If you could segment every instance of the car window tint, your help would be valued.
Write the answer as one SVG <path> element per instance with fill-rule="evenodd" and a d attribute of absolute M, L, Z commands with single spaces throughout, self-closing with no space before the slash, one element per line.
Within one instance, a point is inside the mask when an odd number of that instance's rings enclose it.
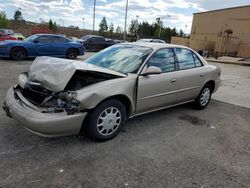
<path fill-rule="evenodd" d="M 175 62 L 174 53 L 172 49 L 168 48 L 167 49 L 163 49 L 159 50 L 153 54 L 148 62 L 148 66 L 155 66 L 161 69 L 163 73 L 164 72 L 170 72 L 175 70 Z"/>
<path fill-rule="evenodd" d="M 67 42 L 67 39 L 64 38 L 59 36 L 54 36 L 53 38 L 54 42 Z"/>
<path fill-rule="evenodd" d="M 197 55 L 193 53 L 193 55 L 196 67 L 198 67 L 202 66 L 201 60 L 197 57 Z"/>
<path fill-rule="evenodd" d="M 179 65 L 179 69 L 182 70 L 192 68 L 196 67 L 195 66 L 195 64 L 193 56 L 191 51 L 186 49 L 181 48 L 177 48 L 176 51 L 176 55 L 178 59 Z"/>
<path fill-rule="evenodd" d="M 45 43 L 52 42 L 51 37 L 49 36 L 42 36 L 37 39 L 40 43 Z"/>
<path fill-rule="evenodd" d="M 101 42 L 105 41 L 105 39 L 100 37 L 93 37 L 92 40 L 94 42 Z"/>

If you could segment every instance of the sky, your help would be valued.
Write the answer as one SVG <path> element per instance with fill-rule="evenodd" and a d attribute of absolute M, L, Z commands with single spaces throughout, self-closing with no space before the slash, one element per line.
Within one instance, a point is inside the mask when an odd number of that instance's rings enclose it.
<path fill-rule="evenodd" d="M 147 21 L 150 23 L 155 22 L 157 17 L 164 18 L 163 25 L 173 28 L 174 27 L 187 33 L 191 31 L 192 17 L 193 13 L 217 9 L 239 6 L 248 5 L 250 4 L 250 0 L 238 0 L 234 1 L 230 0 L 128 0 L 128 18 L 127 25 L 138 16 L 138 22 Z M 93 4 L 94 0 L 0 0 L 0 10 L 5 12 L 9 19 L 13 19 L 14 13 L 18 8 L 21 8 L 23 18 L 28 21 L 41 22 L 41 20 L 48 21 L 51 19 L 60 25 L 65 26 L 74 25 L 86 29 L 92 29 L 93 21 Z M 120 27 L 124 28 L 126 0 L 96 0 L 96 16 L 95 29 L 98 30 L 101 19 L 105 16 L 107 20 L 108 24 L 113 23 L 115 28 L 119 25 Z"/>

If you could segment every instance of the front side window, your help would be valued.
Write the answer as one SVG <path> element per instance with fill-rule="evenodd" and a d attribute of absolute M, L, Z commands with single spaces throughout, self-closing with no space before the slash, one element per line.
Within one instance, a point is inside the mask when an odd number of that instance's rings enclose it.
<path fill-rule="evenodd" d="M 54 36 L 53 39 L 54 42 L 67 42 L 67 39 L 59 36 Z"/>
<path fill-rule="evenodd" d="M 152 55 L 148 62 L 148 66 L 155 66 L 161 69 L 163 73 L 164 72 L 170 72 L 175 70 L 175 58 L 173 50 L 169 48 L 165 48 L 167 49 L 163 49 L 159 50 Z"/>
<path fill-rule="evenodd" d="M 152 49 L 148 47 L 137 46 L 137 45 L 122 44 L 120 45 L 115 45 L 105 49 L 97 53 L 88 59 L 87 58 L 86 63 L 92 64 L 113 70 L 124 73 L 136 73 L 139 69 L 147 57 L 152 51 Z"/>
<path fill-rule="evenodd" d="M 43 43 L 47 43 L 52 42 L 52 40 L 50 36 L 42 36 L 37 39 L 39 41 L 37 42 Z"/>
<path fill-rule="evenodd" d="M 193 68 L 195 67 L 194 57 L 193 56 L 193 52 L 189 51 L 191 50 L 180 48 L 176 48 L 176 50 L 175 50 L 179 65 L 179 69 L 182 70 Z"/>

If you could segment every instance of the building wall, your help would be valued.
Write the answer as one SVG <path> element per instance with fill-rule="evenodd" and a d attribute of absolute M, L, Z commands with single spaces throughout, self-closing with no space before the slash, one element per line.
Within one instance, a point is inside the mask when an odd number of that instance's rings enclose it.
<path fill-rule="evenodd" d="M 201 13 L 197 13 L 193 15 L 193 20 L 191 32 L 190 39 L 189 43 L 190 47 L 196 50 L 206 50 L 212 53 L 216 53 L 220 55 L 236 55 L 242 57 L 250 57 L 250 5 L 248 6 L 240 7 L 211 11 Z"/>
<path fill-rule="evenodd" d="M 189 38 L 177 37 L 171 37 L 171 44 L 176 44 L 185 46 L 189 47 Z"/>

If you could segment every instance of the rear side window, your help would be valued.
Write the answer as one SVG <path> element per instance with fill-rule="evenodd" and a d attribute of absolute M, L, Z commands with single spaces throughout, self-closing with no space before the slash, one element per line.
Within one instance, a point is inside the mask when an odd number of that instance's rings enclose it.
<path fill-rule="evenodd" d="M 181 48 L 176 48 L 176 54 L 178 61 L 179 65 L 179 69 L 182 70 L 193 68 L 195 67 L 194 57 L 193 56 L 193 52 L 192 52 L 189 50 Z"/>
<path fill-rule="evenodd" d="M 197 55 L 193 53 L 193 55 L 196 67 L 198 67 L 202 66 L 201 60 L 197 57 Z"/>
<path fill-rule="evenodd" d="M 64 38 L 59 36 L 54 36 L 53 38 L 54 42 L 67 42 L 67 39 Z"/>
<path fill-rule="evenodd" d="M 173 49 L 167 48 L 165 49 L 163 49 L 159 50 L 152 55 L 148 62 L 148 66 L 155 66 L 161 69 L 163 73 L 164 72 L 168 72 L 175 71 L 175 59 Z"/>

